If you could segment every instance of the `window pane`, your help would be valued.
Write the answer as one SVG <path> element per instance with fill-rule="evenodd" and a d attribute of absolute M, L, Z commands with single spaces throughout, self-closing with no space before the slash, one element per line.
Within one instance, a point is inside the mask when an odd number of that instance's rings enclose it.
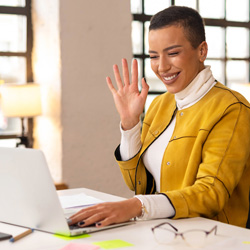
<path fill-rule="evenodd" d="M 20 7 L 24 7 L 25 5 L 25 0 L 0 0 L 0 6 L 9 6 Z"/>
<path fill-rule="evenodd" d="M 0 135 L 15 134 L 21 134 L 21 123 L 20 118 L 8 118 L 3 116 L 0 109 Z"/>
<path fill-rule="evenodd" d="M 4 67 L 0 67 L 0 79 L 4 80 L 7 83 L 25 83 L 26 81 L 26 59 L 23 57 L 0 57 L 0 65 L 4 65 Z"/>
<path fill-rule="evenodd" d="M 132 24 L 132 40 L 133 54 L 142 54 L 143 50 L 142 46 L 143 44 L 142 37 L 143 26 L 142 22 L 137 21 L 133 21 Z"/>
<path fill-rule="evenodd" d="M 249 82 L 249 63 L 246 61 L 229 61 L 228 60 L 226 69 L 227 73 L 227 78 L 228 86 L 230 87 L 232 84 L 237 83 L 245 83 Z"/>
<path fill-rule="evenodd" d="M 143 67 L 142 63 L 142 59 L 136 58 L 138 63 L 138 85 L 140 92 L 141 90 L 141 86 L 142 72 L 142 67 Z"/>
<path fill-rule="evenodd" d="M 196 2 L 196 0 L 188 0 L 190 1 L 184 0 L 175 0 L 175 5 L 180 6 L 185 6 L 190 7 L 194 9 L 197 9 Z"/>
<path fill-rule="evenodd" d="M 220 27 L 206 26 L 205 25 L 206 36 L 206 40 L 208 44 L 208 58 L 223 58 L 225 55 L 225 46 L 224 29 Z"/>
<path fill-rule="evenodd" d="M 144 38 L 145 36 L 144 41 L 145 41 L 144 48 L 144 52 L 147 56 L 149 54 L 148 51 L 149 51 L 148 36 L 150 22 L 145 22 L 144 29 L 144 35 L 145 33 Z"/>
<path fill-rule="evenodd" d="M 228 27 L 226 30 L 226 34 L 227 50 L 227 56 L 233 58 L 244 58 L 248 57 L 249 53 L 249 30 L 245 28 L 232 27 Z M 239 42 L 240 40 L 240 44 Z"/>
<path fill-rule="evenodd" d="M 248 83 L 238 84 L 240 83 L 232 83 L 230 87 L 231 89 L 235 90 L 240 93 L 250 102 L 250 84 Z"/>
<path fill-rule="evenodd" d="M 142 13 L 142 6 L 141 1 L 143 0 L 130 0 L 131 10 L 132 13 L 134 14 L 138 14 Z"/>
<path fill-rule="evenodd" d="M 148 15 L 153 15 L 162 10 L 170 6 L 170 0 L 144 0 L 144 13 Z"/>
<path fill-rule="evenodd" d="M 199 9 L 200 7 L 199 13 L 200 13 L 202 17 L 207 18 L 224 18 L 224 0 L 200 0 L 199 3 Z M 238 2 L 237 0 L 236 2 Z"/>
<path fill-rule="evenodd" d="M 213 75 L 217 81 L 222 82 L 220 83 L 225 84 L 224 66 L 224 62 L 223 61 L 215 60 L 206 60 L 205 63 L 205 65 L 210 65 L 211 67 L 211 68 Z"/>
<path fill-rule="evenodd" d="M 249 21 L 249 0 L 242 0 L 238 1 L 234 0 L 227 0 L 226 3 L 226 18 L 227 20 L 236 21 L 241 21 L 246 22 L 244 21 Z"/>
<path fill-rule="evenodd" d="M 18 139 L 1 139 L 0 142 L 0 147 L 6 147 L 15 148 L 16 146 L 17 141 L 18 143 Z"/>
<path fill-rule="evenodd" d="M 154 73 L 151 68 L 150 61 L 150 59 L 145 59 L 145 74 L 147 82 L 150 87 L 149 91 L 159 91 L 166 92 L 166 88 L 164 84 L 161 81 Z"/>
<path fill-rule="evenodd" d="M 26 17 L 24 16 L 16 15 L 0 14 L 0 35 L 1 33 L 0 40 L 0 51 L 17 52 L 25 52 L 26 50 Z"/>

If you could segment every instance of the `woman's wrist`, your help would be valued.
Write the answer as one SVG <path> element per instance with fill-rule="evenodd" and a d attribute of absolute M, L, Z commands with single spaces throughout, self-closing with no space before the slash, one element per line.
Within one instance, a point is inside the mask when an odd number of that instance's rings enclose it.
<path fill-rule="evenodd" d="M 134 197 L 130 199 L 131 202 L 133 206 L 133 216 L 130 218 L 137 218 L 141 216 L 142 214 L 142 204 L 140 200 L 138 198 Z"/>
<path fill-rule="evenodd" d="M 137 125 L 139 123 L 140 119 L 138 118 L 131 120 L 125 119 L 127 120 L 122 120 L 121 118 L 121 126 L 124 131 L 130 130 L 131 129 Z"/>
<path fill-rule="evenodd" d="M 145 205 L 143 200 L 137 196 L 134 197 L 136 198 L 140 201 L 141 205 L 141 211 L 140 215 L 135 217 L 136 221 L 137 219 L 141 220 L 146 219 L 148 214 L 148 211 Z"/>

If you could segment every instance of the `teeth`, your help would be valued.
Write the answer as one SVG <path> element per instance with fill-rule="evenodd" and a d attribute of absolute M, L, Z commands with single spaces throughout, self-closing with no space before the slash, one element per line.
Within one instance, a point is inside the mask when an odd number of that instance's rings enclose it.
<path fill-rule="evenodd" d="M 173 75 L 169 77 L 163 77 L 163 79 L 168 81 L 171 80 L 177 76 L 177 74 L 176 74 L 174 75 Z"/>

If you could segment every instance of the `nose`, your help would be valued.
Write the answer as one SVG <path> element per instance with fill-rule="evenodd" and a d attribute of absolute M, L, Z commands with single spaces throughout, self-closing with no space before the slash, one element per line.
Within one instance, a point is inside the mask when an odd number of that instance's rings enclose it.
<path fill-rule="evenodd" d="M 165 72 L 169 70 L 170 70 L 171 66 L 170 62 L 169 62 L 168 58 L 167 58 L 164 56 L 160 56 L 159 59 L 158 71 L 161 72 Z"/>

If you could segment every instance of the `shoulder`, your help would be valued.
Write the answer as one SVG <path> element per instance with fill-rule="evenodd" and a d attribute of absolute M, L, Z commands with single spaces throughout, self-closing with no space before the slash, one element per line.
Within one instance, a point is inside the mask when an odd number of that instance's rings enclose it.
<path fill-rule="evenodd" d="M 209 98 L 218 100 L 218 102 L 223 103 L 226 105 L 230 105 L 235 104 L 237 103 L 242 104 L 247 107 L 250 108 L 250 104 L 249 103 L 244 96 L 239 93 L 238 92 L 231 89 L 224 85 L 219 82 L 217 82 L 211 90 L 210 93 L 211 97 Z"/>
<path fill-rule="evenodd" d="M 176 103 L 174 95 L 167 92 L 165 93 L 160 95 L 155 98 L 151 103 L 145 115 L 144 121 L 144 125 L 146 124 L 148 125 L 153 123 L 153 121 L 158 126 L 159 124 L 166 123 L 170 119 L 176 108 Z"/>
<path fill-rule="evenodd" d="M 170 107 L 175 107 L 176 105 L 176 103 L 174 95 L 168 92 L 166 92 L 162 94 L 155 97 L 153 101 L 151 103 L 149 107 L 148 112 L 154 112 L 155 109 L 158 109 L 162 107 L 166 108 L 167 107 L 172 106 Z"/>

